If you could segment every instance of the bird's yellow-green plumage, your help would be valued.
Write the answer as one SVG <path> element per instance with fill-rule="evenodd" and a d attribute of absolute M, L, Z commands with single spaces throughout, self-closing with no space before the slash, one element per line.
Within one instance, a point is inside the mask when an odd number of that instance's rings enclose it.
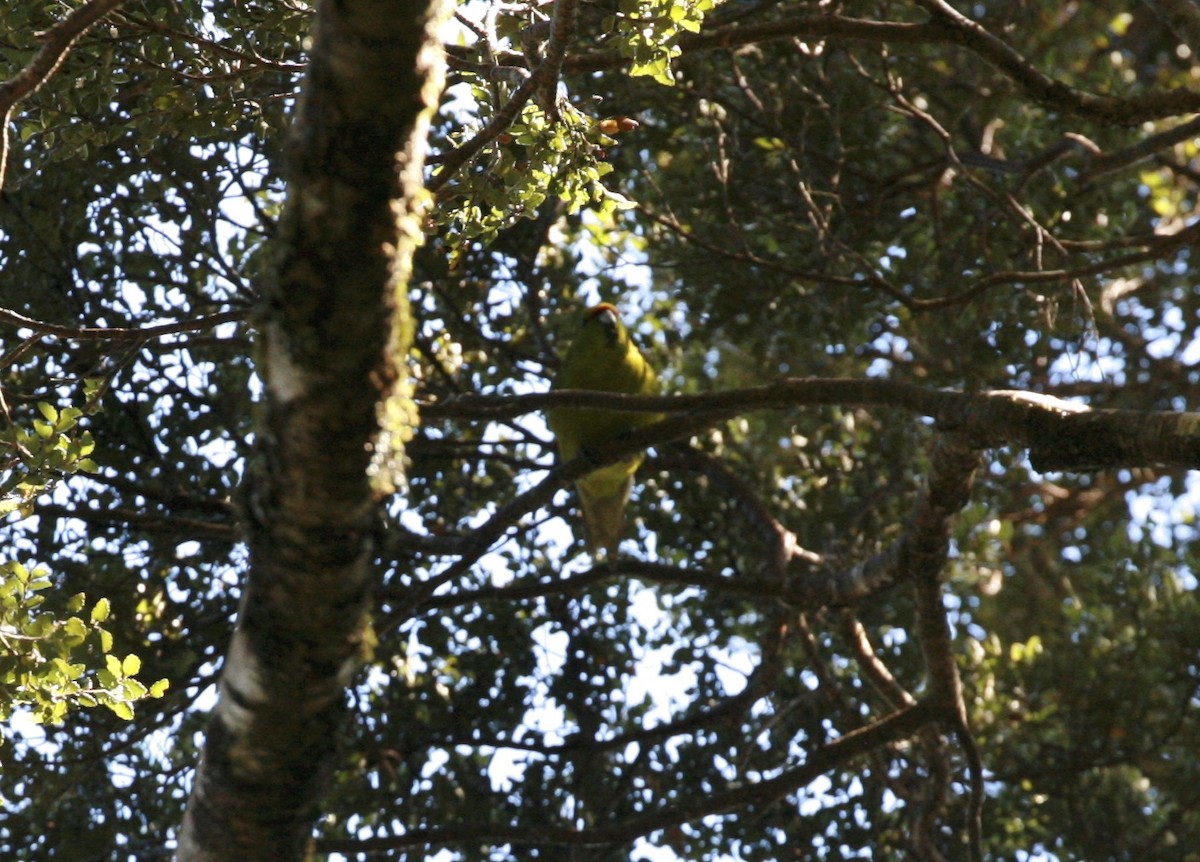
<path fill-rule="evenodd" d="M 553 385 L 554 389 L 574 389 L 637 394 L 658 394 L 657 376 L 632 341 L 615 307 L 602 303 L 587 310 L 580 330 L 566 353 Z M 633 477 L 644 456 L 640 453 L 588 473 L 576 482 L 586 527 L 589 547 L 593 554 L 603 548 L 612 559 L 620 539 L 624 510 L 631 490 Z M 562 461 L 570 461 L 584 451 L 597 449 L 624 434 L 663 418 L 656 414 L 573 408 L 558 408 L 548 411 L 548 422 L 556 438 Z"/>

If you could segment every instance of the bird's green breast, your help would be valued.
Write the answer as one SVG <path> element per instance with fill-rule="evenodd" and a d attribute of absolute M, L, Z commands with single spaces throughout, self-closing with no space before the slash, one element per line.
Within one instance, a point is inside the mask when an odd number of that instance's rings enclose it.
<path fill-rule="evenodd" d="M 555 389 L 576 389 L 634 394 L 655 394 L 657 390 L 657 377 L 636 348 L 627 338 L 615 345 L 590 343 L 582 338 L 573 345 L 555 382 Z M 559 443 L 563 460 L 570 460 L 585 448 L 592 449 L 602 446 L 623 434 L 658 420 L 661 416 L 654 414 L 572 408 L 559 408 L 549 412 L 549 422 Z"/>

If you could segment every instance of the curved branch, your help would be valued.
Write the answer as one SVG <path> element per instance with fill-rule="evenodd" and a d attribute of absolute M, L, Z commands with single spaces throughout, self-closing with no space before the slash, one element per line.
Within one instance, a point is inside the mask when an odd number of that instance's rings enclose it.
<path fill-rule="evenodd" d="M 969 727 L 961 681 L 953 649 L 951 628 L 943 602 L 941 576 L 949 551 L 951 520 L 968 501 L 974 474 L 980 463 L 979 453 L 958 435 L 950 434 L 939 437 L 932 454 L 930 475 L 907 532 L 913 533 L 912 545 L 917 551 L 911 560 L 917 615 L 916 632 L 925 660 L 929 700 L 937 704 L 943 717 L 954 729 L 967 754 L 971 793 L 968 808 L 968 843 L 972 862 L 982 862 L 980 815 L 982 803 L 982 764 Z"/>
<path fill-rule="evenodd" d="M 74 43 L 99 20 L 123 4 L 124 0 L 89 0 L 43 34 L 44 43 L 27 66 L 0 86 L 0 190 L 3 190 L 9 147 L 9 124 L 17 104 L 37 91 L 56 72 Z"/>
<path fill-rule="evenodd" d="M 1154 92 L 1127 98 L 1094 94 L 1079 90 L 1045 75 L 1016 50 L 976 22 L 961 14 L 945 0 L 917 0 L 918 5 L 930 12 L 931 18 L 927 26 L 933 33 L 942 32 L 943 41 L 963 46 L 1005 74 L 1027 94 L 1043 107 L 1110 124 L 1129 126 L 1148 120 L 1200 110 L 1200 93 L 1182 89 Z"/>

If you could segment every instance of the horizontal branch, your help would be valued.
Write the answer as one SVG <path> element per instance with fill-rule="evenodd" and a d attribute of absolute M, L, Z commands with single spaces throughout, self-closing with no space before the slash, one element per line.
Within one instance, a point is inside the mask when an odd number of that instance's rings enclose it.
<path fill-rule="evenodd" d="M 918 44 L 939 41 L 945 38 L 931 33 L 925 25 L 912 23 L 877 21 L 832 15 L 815 15 L 744 25 L 733 25 L 708 29 L 699 33 L 683 35 L 677 44 L 683 54 L 735 48 L 771 41 L 800 37 L 813 39 L 824 38 L 877 42 Z M 587 73 L 628 65 L 633 61 L 615 51 L 597 51 L 570 58 L 564 64 L 564 71 L 570 73 Z"/>
<path fill-rule="evenodd" d="M 763 386 L 719 392 L 671 396 L 638 396 L 571 390 L 516 396 L 462 395 L 420 406 L 425 417 L 495 420 L 558 407 L 584 407 L 619 411 L 668 413 L 670 418 L 626 436 L 592 456 L 595 467 L 650 445 L 687 436 L 726 418 L 757 410 L 832 405 L 894 408 L 935 419 L 940 430 L 958 432 L 979 450 L 1009 445 L 1026 447 L 1037 470 L 1085 471 L 1150 466 L 1180 466 L 1200 469 L 1200 414 L 1153 411 L 1094 409 L 1086 405 L 1036 393 L 1017 391 L 970 393 L 932 389 L 903 382 L 878 379 L 817 378 L 784 378 Z M 573 469 L 563 482 L 587 471 Z"/>
<path fill-rule="evenodd" d="M 718 27 L 681 37 L 677 44 L 683 54 L 730 49 L 777 40 L 796 38 L 859 41 L 883 44 L 949 45 L 970 51 L 1004 74 L 1042 107 L 1110 124 L 1127 125 L 1200 110 L 1200 92 L 1182 88 L 1156 91 L 1129 97 L 1099 95 L 1076 89 L 1043 73 L 1014 48 L 941 0 L 921 0 L 920 5 L 932 14 L 929 21 L 921 23 L 878 21 L 831 15 L 802 16 L 755 24 Z M 627 65 L 633 61 L 615 51 L 597 51 L 567 59 L 562 68 L 569 73 L 588 73 Z"/>
<path fill-rule="evenodd" d="M 31 330 L 36 334 L 76 340 L 103 340 L 132 342 L 148 340 L 181 333 L 208 329 L 225 323 L 240 322 L 248 319 L 249 313 L 246 309 L 235 309 L 199 317 L 141 327 L 105 327 L 71 326 L 49 323 L 31 318 L 9 309 L 0 308 L 0 323 Z"/>

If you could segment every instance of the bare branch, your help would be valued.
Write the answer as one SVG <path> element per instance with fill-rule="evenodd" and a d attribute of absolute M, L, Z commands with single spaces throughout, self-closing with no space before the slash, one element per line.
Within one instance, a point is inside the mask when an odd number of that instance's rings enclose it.
<path fill-rule="evenodd" d="M 1194 51 L 1200 50 L 1200 7 L 1192 0 L 1142 0 L 1143 4 L 1155 12 L 1177 36 L 1185 44 Z"/>
<path fill-rule="evenodd" d="M 917 610 L 916 633 L 924 655 L 929 699 L 938 705 L 941 715 L 955 730 L 963 746 L 975 755 L 969 758 L 972 793 L 968 818 L 968 841 L 972 862 L 982 862 L 980 823 L 982 779 L 981 765 L 970 733 L 960 677 L 953 649 L 951 629 L 942 599 L 942 574 L 949 551 L 950 529 L 952 518 L 968 501 L 974 474 L 980 463 L 979 453 L 965 440 L 957 435 L 940 435 L 935 445 L 925 491 L 906 530 L 913 538 L 910 544 L 916 552 L 910 560 Z"/>
<path fill-rule="evenodd" d="M 0 323 L 31 330 L 38 335 L 75 340 L 134 342 L 142 342 L 171 335 L 208 329 L 227 323 L 240 322 L 248 319 L 249 311 L 241 309 L 236 309 L 204 316 L 142 327 L 73 327 L 36 320 L 9 309 L 0 308 Z"/>
<path fill-rule="evenodd" d="M 917 0 L 917 4 L 928 11 L 932 17 L 927 26 L 932 33 L 942 32 L 941 41 L 961 45 L 982 58 L 1008 76 L 1029 96 L 1045 108 L 1071 114 L 1114 125 L 1131 126 L 1141 122 L 1200 110 L 1200 94 L 1183 88 L 1149 93 L 1127 98 L 1088 93 L 1071 87 L 1044 74 L 1012 47 L 988 31 L 983 26 L 961 14 L 945 0 Z"/>
<path fill-rule="evenodd" d="M 1200 115 L 1170 129 L 1145 137 L 1132 146 L 1106 154 L 1096 154 L 1087 160 L 1079 178 L 1085 182 L 1137 164 L 1156 155 L 1162 150 L 1190 140 L 1200 134 Z"/>
<path fill-rule="evenodd" d="M 1036 469 L 1086 471 L 1121 467 L 1162 466 L 1200 467 L 1200 414 L 1127 410 L 1095 410 L 1086 405 L 1036 393 L 1017 391 L 970 393 L 930 389 L 903 382 L 880 379 L 786 378 L 762 386 L 714 393 L 672 396 L 637 396 L 570 390 L 519 396 L 464 395 L 420 406 L 425 416 L 488 419 L 514 416 L 559 405 L 671 414 L 667 420 L 645 427 L 593 455 L 592 468 L 652 445 L 687 436 L 724 419 L 755 410 L 836 404 L 895 408 L 935 419 L 943 430 L 959 432 L 980 449 L 1011 445 L 1028 448 Z M 562 471 L 563 480 L 581 475 L 589 466 L 570 466 L 571 472 Z"/>

